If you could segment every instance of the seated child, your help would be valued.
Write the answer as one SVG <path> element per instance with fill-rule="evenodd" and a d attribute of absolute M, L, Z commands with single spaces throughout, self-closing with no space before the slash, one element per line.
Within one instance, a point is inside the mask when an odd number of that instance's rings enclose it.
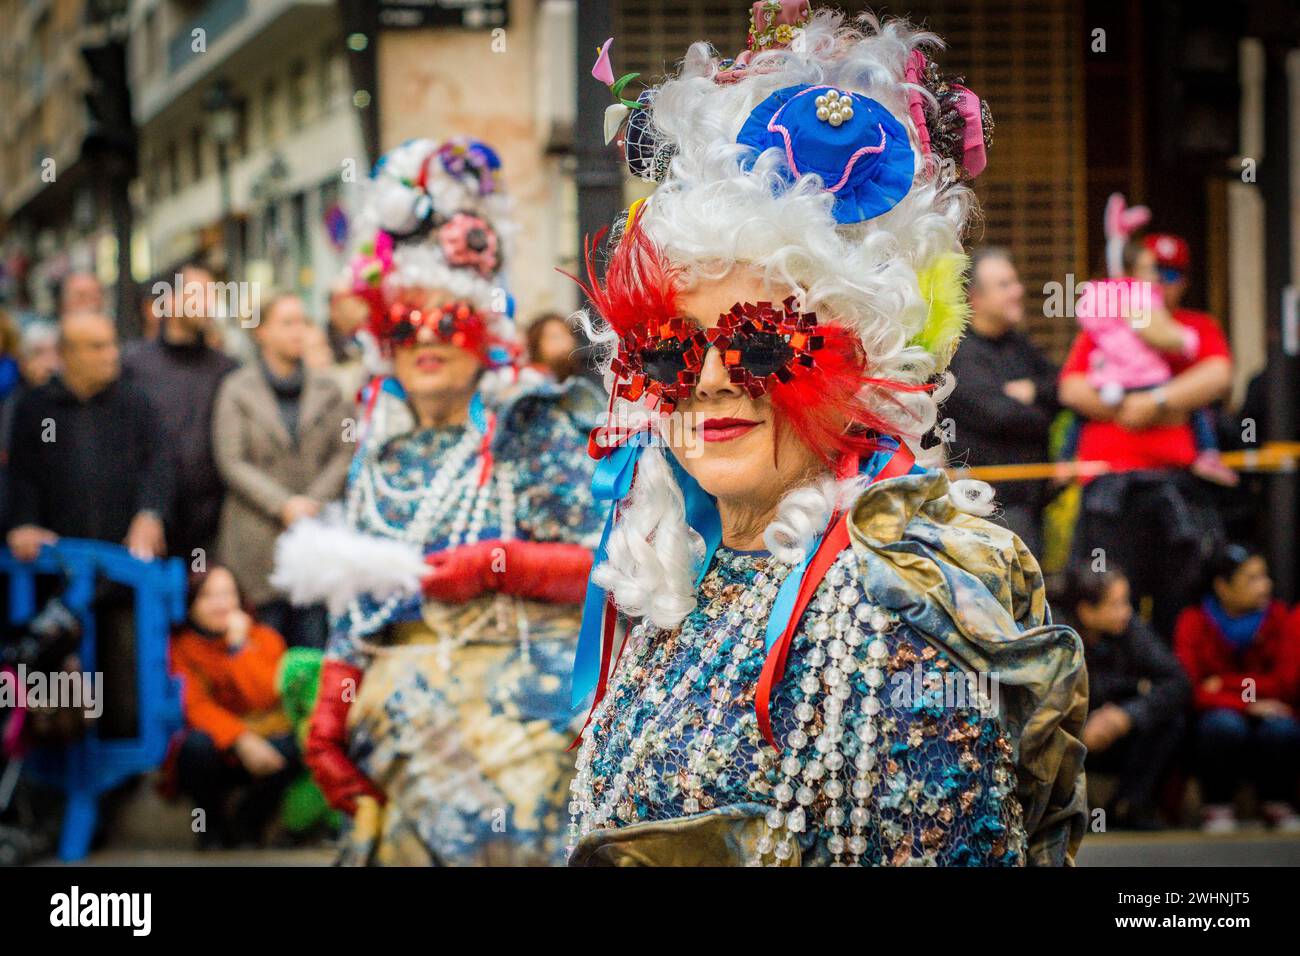
<path fill-rule="evenodd" d="M 1196 762 L 1204 800 L 1204 829 L 1210 832 L 1231 832 L 1237 825 L 1231 801 L 1236 786 L 1245 779 L 1255 783 L 1264 819 L 1279 831 L 1300 832 L 1300 816 L 1295 809 L 1300 770 L 1300 721 L 1295 710 L 1300 702 L 1300 616 L 1272 597 L 1272 583 L 1264 557 L 1239 545 L 1228 545 L 1210 561 L 1202 601 L 1183 610 L 1175 627 L 1174 650 L 1191 680 L 1196 718 Z"/>
<path fill-rule="evenodd" d="M 182 702 L 187 730 L 177 756 L 178 785 L 204 812 L 204 827 L 199 833 L 200 846 L 228 846 L 259 842 L 270 819 L 278 811 L 284 791 L 302 772 L 297 742 L 280 702 L 276 673 L 286 649 L 280 634 L 252 620 L 240 607 L 240 595 L 233 576 L 224 566 L 191 575 L 188 618 L 171 642 L 172 665 L 184 681 Z"/>
<path fill-rule="evenodd" d="M 1083 564 L 1070 570 L 1059 606 L 1063 617 L 1075 627 L 1083 641 L 1089 677 L 1089 714 L 1081 737 L 1087 749 L 1086 772 L 1115 775 L 1117 787 L 1107 811 L 1109 828 L 1157 829 L 1157 791 L 1164 771 L 1180 743 L 1186 723 L 1185 710 L 1190 697 L 1189 682 L 1176 656 L 1133 611 L 1129 581 L 1122 571 L 1114 567 L 1100 574 Z"/>

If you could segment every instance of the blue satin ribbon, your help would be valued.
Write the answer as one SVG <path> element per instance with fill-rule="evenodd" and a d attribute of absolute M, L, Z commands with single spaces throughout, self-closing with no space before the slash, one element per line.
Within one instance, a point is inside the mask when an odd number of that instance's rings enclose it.
<path fill-rule="evenodd" d="M 593 555 L 593 570 L 606 560 L 608 543 L 618 505 L 629 493 L 638 461 L 652 436 L 649 431 L 632 434 L 626 444 L 618 446 L 597 464 L 591 485 L 593 496 L 597 501 L 609 501 L 610 507 L 600 541 Z M 572 706 L 576 708 L 588 703 L 599 682 L 603 640 L 603 627 L 607 596 L 606 591 L 589 579 L 575 660 L 571 693 Z M 670 454 L 665 454 L 683 495 L 687 522 L 702 538 L 706 550 L 695 573 L 697 585 L 703 578 L 721 541 L 721 523 L 714 498 L 706 493 L 690 475 L 686 473 Z"/>
<path fill-rule="evenodd" d="M 468 414 L 475 429 L 481 434 L 486 434 L 488 427 L 488 416 L 481 393 L 476 390 L 471 399 Z"/>
<path fill-rule="evenodd" d="M 599 681 L 603 634 L 603 621 L 606 603 L 606 591 L 589 578 L 584 605 L 582 623 L 576 650 L 571 690 L 571 706 L 576 708 L 587 703 Z M 614 521 L 617 505 L 629 492 L 637 464 L 645 446 L 635 441 L 615 448 L 597 463 L 591 482 L 591 490 L 596 501 L 610 503 L 600 540 L 593 556 L 592 571 L 606 560 L 608 543 Z"/>
<path fill-rule="evenodd" d="M 818 534 L 808 547 L 805 557 L 800 564 L 791 570 L 779 588 L 770 612 L 765 633 L 765 647 L 769 651 L 786 629 L 806 572 L 820 545 L 822 535 Z"/>

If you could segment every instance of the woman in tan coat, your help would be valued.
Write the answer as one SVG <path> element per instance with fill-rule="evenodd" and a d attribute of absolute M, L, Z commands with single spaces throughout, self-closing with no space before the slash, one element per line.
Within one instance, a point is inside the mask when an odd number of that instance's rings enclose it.
<path fill-rule="evenodd" d="M 302 357 L 309 326 L 302 302 L 296 295 L 282 294 L 271 297 L 254 332 L 259 359 L 227 377 L 218 395 L 214 417 L 214 454 L 228 492 L 222 508 L 217 561 L 231 569 L 262 622 L 278 630 L 291 645 L 323 646 L 326 628 L 324 608 L 295 609 L 269 583 L 277 536 L 298 518 L 316 515 L 325 503 L 340 497 L 352 451 L 349 435 L 354 409 L 330 376 L 304 367 Z"/>

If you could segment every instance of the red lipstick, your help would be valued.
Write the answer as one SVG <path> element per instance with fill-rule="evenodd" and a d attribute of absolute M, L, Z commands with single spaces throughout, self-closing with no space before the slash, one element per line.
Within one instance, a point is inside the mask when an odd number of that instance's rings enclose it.
<path fill-rule="evenodd" d="M 707 419 L 700 425 L 700 433 L 705 442 L 723 442 L 733 440 L 740 437 L 759 425 L 760 422 L 746 419 L 728 417 Z"/>

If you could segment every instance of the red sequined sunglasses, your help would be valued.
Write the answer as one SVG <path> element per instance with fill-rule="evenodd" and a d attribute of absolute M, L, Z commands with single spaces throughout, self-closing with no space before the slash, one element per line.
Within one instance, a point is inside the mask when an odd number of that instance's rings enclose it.
<path fill-rule="evenodd" d="M 817 314 L 796 312 L 793 295 L 776 308 L 770 302 L 738 303 L 720 317 L 717 327 L 702 330 L 683 318 L 676 318 L 644 332 L 623 337 L 611 368 L 620 380 L 615 394 L 634 402 L 649 394 L 659 401 L 661 409 L 668 412 L 693 392 L 709 349 L 718 348 L 730 379 L 757 399 L 774 385 L 791 381 L 798 373 L 815 365 L 814 353 L 823 347 L 823 337 L 816 333 Z"/>
<path fill-rule="evenodd" d="M 422 327 L 431 327 L 439 341 L 477 353 L 482 352 L 486 337 L 486 320 L 467 303 L 456 302 L 429 309 L 422 309 L 398 302 L 390 307 L 385 337 L 392 345 L 400 347 L 414 344 Z"/>

